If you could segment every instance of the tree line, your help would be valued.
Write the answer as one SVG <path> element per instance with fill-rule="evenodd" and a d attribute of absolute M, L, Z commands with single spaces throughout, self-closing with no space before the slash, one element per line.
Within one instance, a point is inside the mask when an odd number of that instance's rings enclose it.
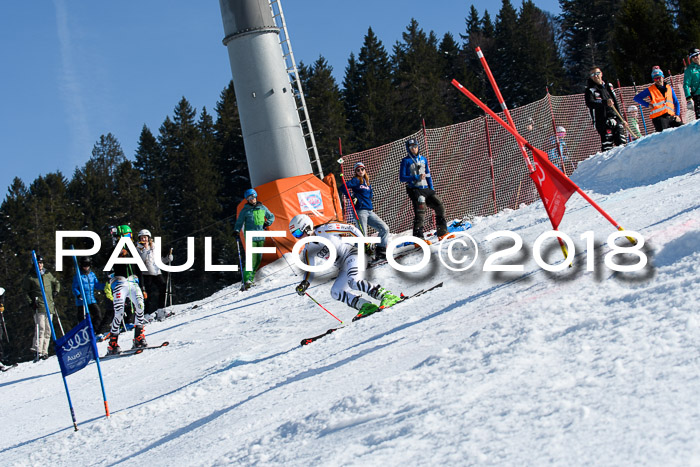
<path fill-rule="evenodd" d="M 548 91 L 554 94 L 581 92 L 590 66 L 599 65 L 610 79 L 619 79 L 624 84 L 647 83 L 652 64 L 678 73 L 689 47 L 700 47 L 700 0 L 560 0 L 562 13 L 558 17 L 541 10 L 531 1 L 523 1 L 517 10 L 509 0 L 503 0 L 495 19 L 471 6 L 466 13 L 464 31 L 439 37 L 422 29 L 416 19 L 411 20 L 401 38 L 388 50 L 370 27 L 358 52 L 349 56 L 342 83 L 337 83 L 324 56 L 309 65 L 299 63 L 299 70 L 324 172 L 338 174 L 338 137 L 342 137 L 344 152 L 348 153 L 382 145 L 419 130 L 422 118 L 433 129 L 481 116 L 478 109 L 451 88 L 450 81 L 455 78 L 495 109 L 499 108 L 473 49 L 481 46 L 510 108 L 541 99 Z M 28 346 L 34 331 L 31 312 L 22 300 L 20 283 L 30 268 L 30 251 L 34 249 L 43 254 L 50 269 L 54 270 L 54 240 L 56 230 L 91 230 L 102 235 L 103 248 L 94 259 L 96 274 L 104 281 L 101 269 L 111 252 L 110 226 L 129 223 L 136 232 L 144 227 L 164 239 L 165 248 L 173 248 L 176 258 L 184 262 L 187 235 L 196 237 L 194 268 L 174 276 L 175 301 L 183 302 L 202 298 L 241 279 L 238 273 L 205 273 L 203 265 L 203 237 L 213 237 L 215 264 L 237 264 L 237 244 L 231 233 L 236 207 L 250 184 L 233 84 L 229 83 L 222 92 L 212 115 L 204 107 L 199 113 L 183 96 L 155 133 L 144 124 L 133 159 L 126 156 L 114 134 L 100 135 L 85 165 L 77 168 L 69 179 L 60 172 L 39 176 L 29 186 L 16 177 L 0 207 L 0 285 L 7 290 L 5 316 L 12 339 L 10 352 L 15 359 L 30 358 Z M 58 276 L 63 288 L 56 306 L 69 327 L 75 303 L 69 289 L 74 272 L 72 263 L 66 262 Z M 76 248 L 86 247 L 77 241 Z"/>

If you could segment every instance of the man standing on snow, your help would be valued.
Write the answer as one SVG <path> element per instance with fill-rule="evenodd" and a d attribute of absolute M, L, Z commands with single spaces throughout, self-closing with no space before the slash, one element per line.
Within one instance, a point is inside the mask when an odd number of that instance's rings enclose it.
<path fill-rule="evenodd" d="M 242 209 L 234 227 L 234 236 L 239 237 L 241 228 L 245 228 L 245 233 L 256 231 L 265 230 L 274 222 L 275 216 L 262 203 L 257 200 L 257 192 L 252 188 L 244 191 L 244 196 L 247 202 Z M 242 271 L 243 277 L 243 282 L 241 290 L 247 290 L 254 285 L 254 280 L 256 272 L 260 265 L 262 260 L 262 254 L 256 253 L 252 255 L 253 263 L 250 271 L 246 270 Z M 253 237 L 252 244 L 255 247 L 263 247 L 265 242 L 265 237 Z"/>
<path fill-rule="evenodd" d="M 694 110 L 696 119 L 700 119 L 700 49 L 694 48 L 690 50 L 689 56 L 690 64 L 686 69 L 684 73 L 684 90 L 687 102 L 688 110 Z"/>
<path fill-rule="evenodd" d="M 615 146 L 624 145 L 626 141 L 622 131 L 622 122 L 618 116 L 619 108 L 613 88 L 612 84 L 604 82 L 602 72 L 599 67 L 592 67 L 589 72 L 589 76 L 585 93 L 585 101 L 586 105 L 590 110 L 594 125 L 601 138 L 601 153 L 611 149 Z"/>
<path fill-rule="evenodd" d="M 55 311 L 53 298 L 60 292 L 60 282 L 48 271 L 44 267 L 44 261 L 42 256 L 37 254 L 36 259 L 42 277 L 37 277 L 35 269 L 33 265 L 23 281 L 22 286 L 27 304 L 32 307 L 35 324 L 35 336 L 34 345 L 31 350 L 37 353 L 34 362 L 38 362 L 40 358 L 44 360 L 48 358 L 48 349 L 51 338 L 51 329 L 49 319 L 47 315 L 47 309 L 52 319 Z M 47 303 L 44 303 L 40 280 L 43 282 Z"/>
<path fill-rule="evenodd" d="M 655 128 L 656 132 L 661 132 L 665 129 L 670 128 L 679 127 L 683 124 L 679 116 L 680 110 L 680 104 L 672 87 L 665 84 L 663 73 L 658 65 L 652 68 L 651 76 L 654 83 L 645 90 L 639 93 L 634 97 L 634 101 L 646 108 L 650 108 L 650 115 Z M 644 100 L 649 98 L 649 103 Z"/>
<path fill-rule="evenodd" d="M 310 236 L 323 237 L 331 242 L 337 253 L 335 264 L 339 271 L 338 275 L 331 289 L 331 296 L 358 311 L 356 318 L 361 318 L 369 315 L 380 309 L 377 305 L 352 292 L 354 290 L 365 292 L 372 298 L 381 300 L 380 306 L 389 307 L 401 299 L 379 285 L 374 285 L 367 281 L 362 279 L 362 274 L 358 266 L 357 245 L 342 242 L 340 237 L 361 237 L 362 233 L 353 225 L 337 222 L 330 222 L 319 226 L 315 228 L 309 216 L 300 213 L 290 221 L 289 230 L 294 238 L 301 239 Z M 300 256 L 305 265 L 314 266 L 321 263 L 330 258 L 330 252 L 328 247 L 321 243 L 311 242 L 306 245 Z M 301 297 L 305 294 L 313 277 L 313 272 L 306 272 L 303 281 L 296 287 L 296 291 Z"/>
<path fill-rule="evenodd" d="M 428 206 L 434 210 L 437 230 L 438 239 L 441 240 L 449 234 L 446 223 L 444 206 L 441 200 L 435 193 L 432 179 L 427 160 L 420 152 L 418 141 L 412 138 L 406 141 L 406 147 L 407 155 L 401 160 L 399 178 L 400 182 L 406 183 L 406 191 L 412 203 L 414 211 L 413 236 L 424 239 L 423 225 Z"/>

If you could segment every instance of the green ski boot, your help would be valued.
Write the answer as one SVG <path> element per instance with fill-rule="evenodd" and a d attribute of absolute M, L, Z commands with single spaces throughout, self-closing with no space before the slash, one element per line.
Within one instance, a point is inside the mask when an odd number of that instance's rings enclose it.
<path fill-rule="evenodd" d="M 353 321 L 364 318 L 374 313 L 379 310 L 379 307 L 375 304 L 368 302 L 363 304 L 358 313 L 353 319 Z"/>
<path fill-rule="evenodd" d="M 394 295 L 389 292 L 386 292 L 381 299 L 380 308 L 388 308 L 401 301 L 402 299 L 401 297 Z"/>

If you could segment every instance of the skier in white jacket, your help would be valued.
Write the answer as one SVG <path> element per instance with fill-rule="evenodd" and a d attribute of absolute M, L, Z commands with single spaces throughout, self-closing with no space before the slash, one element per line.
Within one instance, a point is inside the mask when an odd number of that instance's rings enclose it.
<path fill-rule="evenodd" d="M 340 237 L 361 237 L 362 233 L 355 226 L 339 222 L 330 222 L 314 228 L 313 223 L 307 215 L 301 214 L 296 216 L 290 221 L 289 228 L 290 232 L 294 238 L 299 239 L 309 236 L 315 236 L 322 237 L 330 241 L 335 248 L 337 255 L 334 265 L 340 270 L 331 290 L 331 296 L 358 311 L 356 318 L 364 317 L 375 312 L 381 307 L 388 307 L 399 301 L 400 297 L 393 294 L 379 285 L 374 285 L 363 279 L 362 274 L 358 266 L 357 245 L 342 242 Z M 307 244 L 302 252 L 302 261 L 306 264 L 312 266 L 322 263 L 330 258 L 330 252 L 327 246 L 319 242 L 312 242 Z M 301 297 L 305 294 L 313 277 L 313 272 L 306 272 L 303 281 L 296 287 L 296 291 Z M 379 306 L 365 299 L 353 291 L 365 292 L 372 298 L 382 300 Z"/>

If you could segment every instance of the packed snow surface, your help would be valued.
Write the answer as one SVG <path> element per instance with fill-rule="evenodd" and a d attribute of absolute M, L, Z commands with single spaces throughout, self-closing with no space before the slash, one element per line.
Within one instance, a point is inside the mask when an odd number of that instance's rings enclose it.
<path fill-rule="evenodd" d="M 604 260 L 612 251 L 606 239 L 617 230 L 577 193 L 569 200 L 561 228 L 576 244 L 573 267 L 549 273 L 535 263 L 535 240 L 550 227 L 541 203 L 471 221 L 479 255 L 471 270 L 455 273 L 438 261 L 435 244 L 430 264 L 421 272 L 399 274 L 388 265 L 367 271 L 366 278 L 395 292 L 410 293 L 443 280 L 444 287 L 352 324 L 353 310 L 329 298 L 332 274 L 319 275 L 308 293 L 348 325 L 311 345 L 300 347 L 300 340 L 340 324 L 308 298 L 295 295 L 294 286 L 301 280 L 282 259 L 260 271 L 256 288 L 241 293 L 236 283 L 207 299 L 174 307 L 177 315 L 146 327 L 149 343 L 171 342 L 168 347 L 101 363 L 111 415 L 106 419 L 95 363 L 67 378 L 79 427 L 74 431 L 56 358 L 21 365 L 0 375 L 2 427 L 0 464 L 5 465 L 404 465 L 700 465 L 700 150 L 700 126 L 692 124 L 639 140 L 583 162 L 572 178 L 622 226 L 643 236 L 648 265 L 638 272 L 615 272 Z M 522 250 L 494 260 L 496 265 L 524 265 L 521 272 L 484 272 L 487 257 L 514 244 L 509 238 L 485 240 L 496 231 L 510 231 L 523 238 Z M 551 238 L 541 247 L 543 258 L 553 265 L 562 262 L 562 252 Z M 474 255 L 474 249 L 453 241 L 455 257 Z M 632 265 L 640 259 L 630 254 L 613 256 L 613 263 Z M 587 252 L 586 231 L 592 231 L 596 249 Z M 419 253 L 403 258 L 406 265 L 419 263 Z M 616 242 L 627 249 L 624 237 Z"/>

